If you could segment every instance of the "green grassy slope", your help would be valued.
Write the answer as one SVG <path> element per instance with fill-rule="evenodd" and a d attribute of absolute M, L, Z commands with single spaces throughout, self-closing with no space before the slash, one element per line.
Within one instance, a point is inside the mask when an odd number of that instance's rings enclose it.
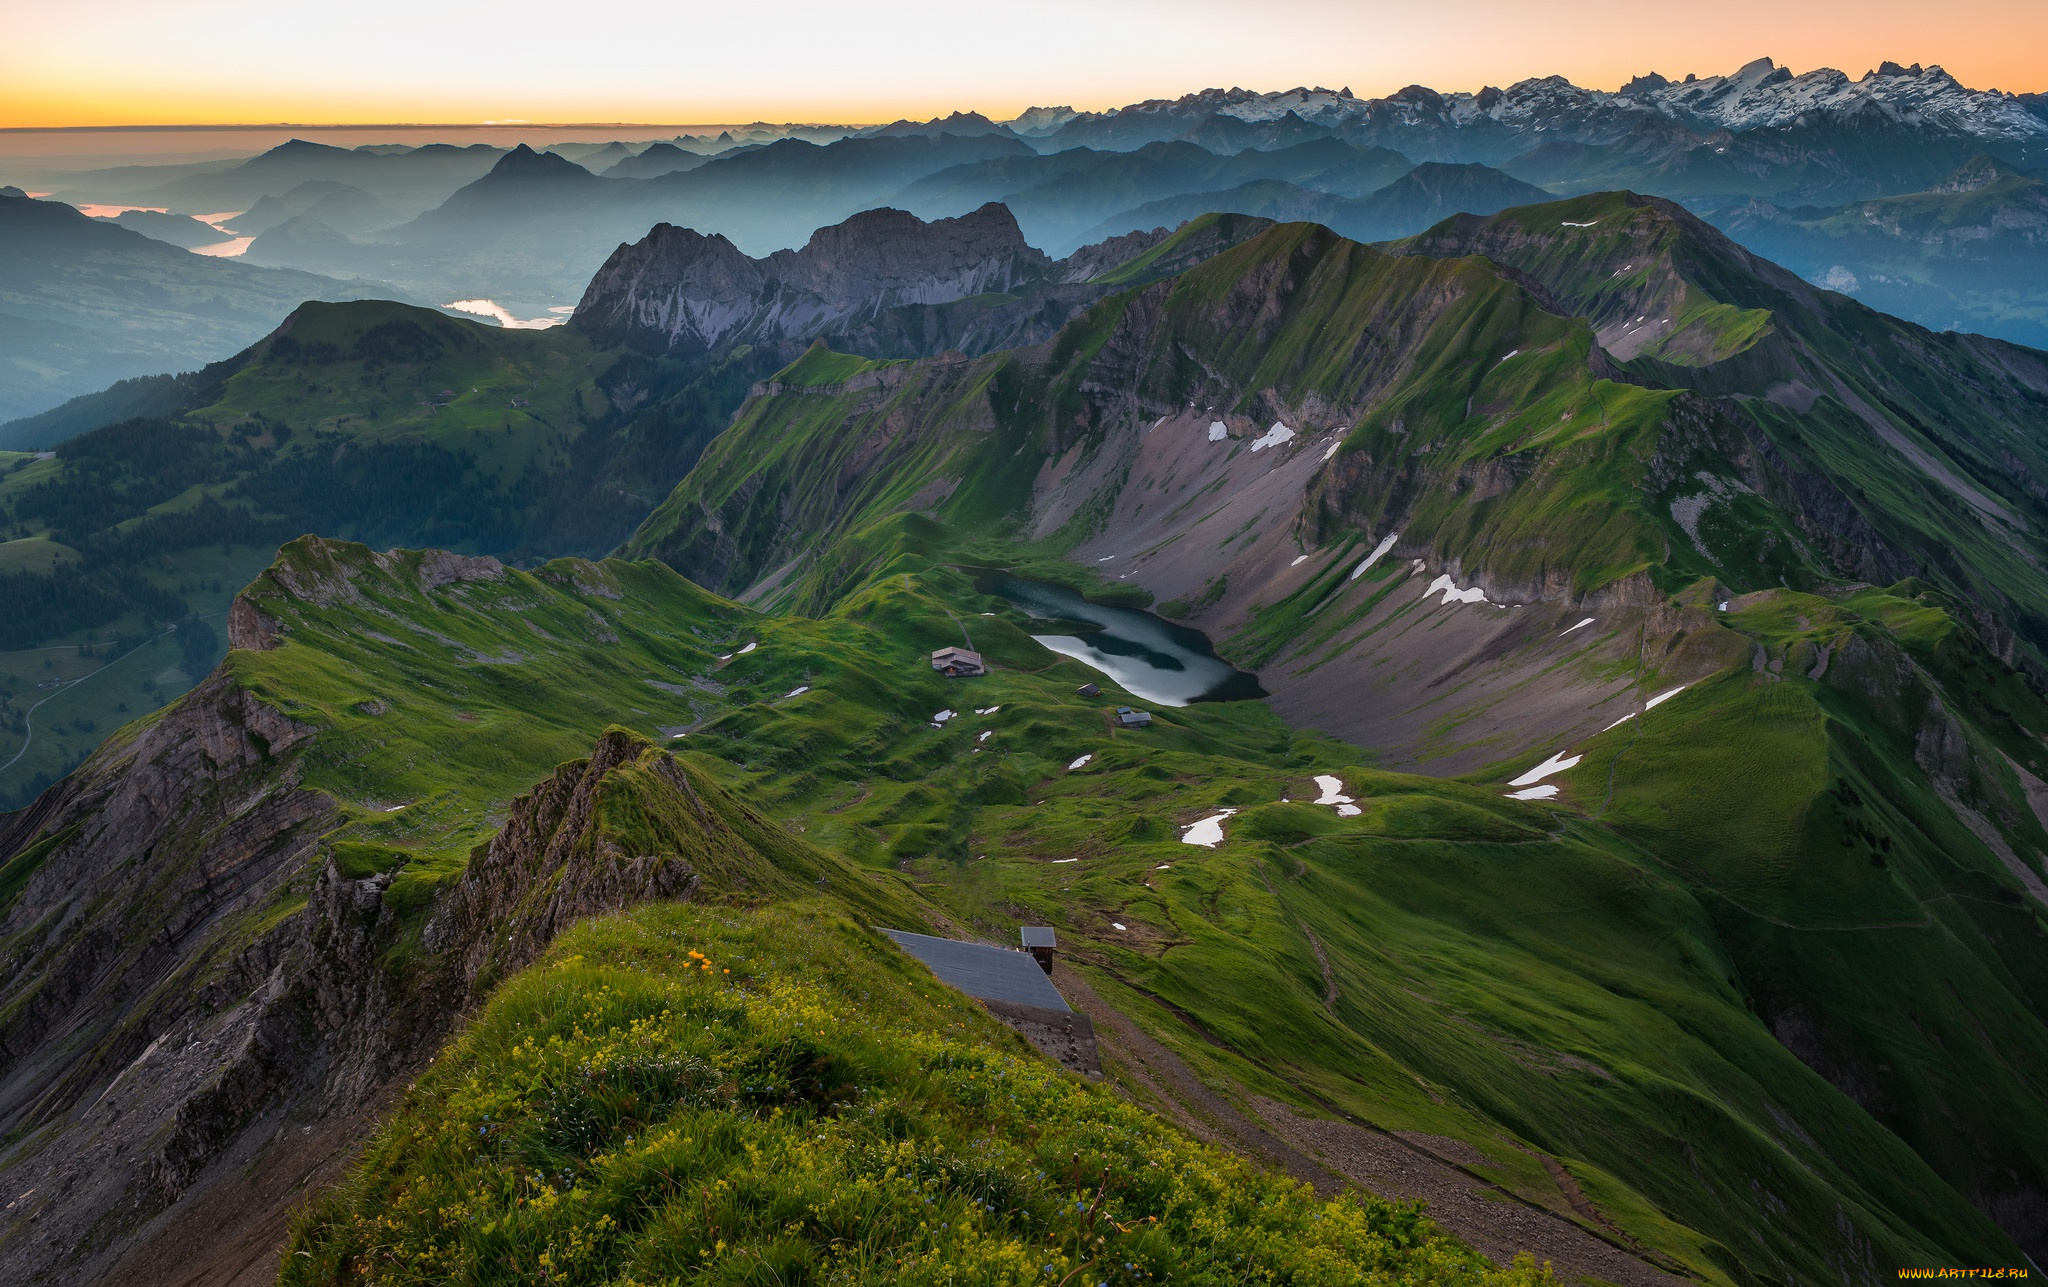
<path fill-rule="evenodd" d="M 1487 219 L 1455 218 L 1405 244 L 1418 254 L 1486 254 L 1536 278 L 1571 311 L 1591 319 L 1605 344 L 1627 357 L 1631 379 L 1738 396 L 1788 470 L 1816 476 L 1840 496 L 1808 525 L 1807 537 L 1855 575 L 1870 581 L 1925 574 L 2000 617 L 2039 663 L 2048 644 L 2048 585 L 2038 573 L 2048 515 L 2037 480 L 2048 476 L 2048 454 L 2037 428 L 2048 419 L 2048 356 L 1977 336 L 1931 333 L 1810 285 L 1746 252 L 1669 202 L 1612 192 L 1507 212 Z"/>
<path fill-rule="evenodd" d="M 1956 1194 L 2028 1231 L 2048 1126 L 2036 1113 L 2048 1040 L 2039 986 L 2048 933 L 2022 885 L 2039 879 L 2048 844 L 2016 768 L 2044 777 L 2037 736 L 2048 726 L 2026 614 L 2048 588 L 2027 564 L 2038 539 L 2025 486 L 2034 384 L 2025 351 L 1923 333 L 1753 269 L 1662 208 L 1614 195 L 1503 215 L 1464 239 L 1543 283 L 1527 290 L 1477 258 L 1394 260 L 1307 226 L 1282 226 L 1171 281 L 1109 299 L 1038 352 L 874 368 L 814 351 L 774 395 L 753 401 L 633 544 L 731 592 L 770 576 L 766 600 L 813 612 L 844 610 L 894 557 L 977 565 L 1058 555 L 1089 533 L 1088 511 L 1038 545 L 1020 544 L 1040 471 L 1123 425 L 1192 406 L 1260 415 L 1306 406 L 1354 426 L 1295 520 L 1306 548 L 1370 540 L 1393 527 L 1490 579 L 1568 600 L 1606 589 L 1650 612 L 1637 678 L 1643 699 L 1662 691 L 1661 667 L 1719 673 L 1655 712 L 1588 740 L 1565 797 L 1635 864 L 1682 889 L 1720 964 L 1709 972 L 1782 1054 L 1788 1049 L 1893 1134 L 1830 1125 L 1829 1164 L 1884 1192 L 1875 1207 L 1920 1210 L 1922 1182 L 1883 1182 L 1904 1143 Z M 1048 844 L 1044 811 L 991 830 L 946 801 L 984 789 L 976 775 L 905 806 L 911 841 L 846 832 L 844 844 L 900 860 L 933 849 L 970 861 L 1009 838 L 1030 853 L 1110 857 L 1099 836 L 1078 828 Z M 1546 1129 L 1679 1221 L 1713 1223 L 1652 1160 L 1665 1154 L 1621 1114 L 1597 1144 L 1562 1117 Z M 1230 646 L 1252 661 L 1357 619 L 1314 617 L 1352 561 L 1340 557 L 1286 600 L 1264 606 Z M 1249 1046 L 1277 1031 L 1257 1062 L 1310 1085 L 1357 1060 L 1318 1046 L 1312 1025 L 1275 1025 L 1262 995 L 1235 1030 Z M 1070 929 L 1162 917 L 1161 955 L 1188 961 L 1185 912 L 1125 888 Z M 1966 488 L 1980 483 L 2016 520 L 1986 519 L 1911 456 L 1884 445 L 1859 405 Z M 1361 905 L 1369 884 L 1276 918 L 1312 924 L 1317 942 L 1385 943 L 1389 933 L 1319 923 L 1323 907 Z M 1878 593 L 1843 582 L 1887 569 L 1914 532 L 1928 578 Z M 1686 1058 L 1701 1099 L 1784 1107 L 1786 1089 L 1751 1094 Z M 1660 305 L 1659 346 L 1618 365 L 1596 352 Z M 1137 983 L 1221 1028 L 1214 987 L 1171 993 L 1155 975 Z M 1427 898 L 1466 917 L 1484 868 L 1464 867 Z M 1957 979 L 1972 979 L 1971 1013 L 1923 1021 Z M 1912 812 L 1910 832 L 1844 806 L 1853 797 Z M 1745 1231 L 1720 1242 L 1744 1256 L 1798 1257 Z M 1806 407 L 1782 389 L 1805 379 L 1835 389 Z M 1543 1098 L 1524 1087 L 1487 1101 L 1505 1114 Z M 1461 1057 L 1432 1052 L 1473 1087 L 1492 1081 Z M 1963 464 L 2008 441 L 2002 474 Z M 1526 1018 L 1497 1016 L 1485 1025 L 1520 1040 Z M 1571 889 L 1583 877 L 1544 870 L 1533 884 Z M 1327 842 L 1311 827 L 1286 841 L 1310 853 Z M 1475 979 L 1513 978 L 1522 967 L 1490 962 Z M 1217 941 L 1239 943 L 1253 922 L 1238 920 Z M 1740 1129 L 1714 1138 L 1743 1158 Z M 1372 1027 L 1370 1048 L 1406 1047 Z M 1955 1208 L 1925 1229 L 1961 1228 Z M 1307 1003 L 1317 980 L 1297 954 Z M 1557 315 L 1566 298 L 1593 326 Z"/>
<path fill-rule="evenodd" d="M 737 914 L 664 906 L 587 924 L 557 944 L 548 961 L 511 980 L 412 1093 L 348 1183 L 300 1218 L 280 1282 L 311 1285 L 362 1276 L 393 1284 L 508 1277 L 570 1282 L 1038 1283 L 1052 1281 L 1529 1284 L 1550 1280 L 1531 1265 L 1496 1271 L 1408 1207 L 1327 1200 L 1199 1144 L 1107 1092 L 1057 1072 L 978 1008 L 828 903 Z"/>
<path fill-rule="evenodd" d="M 0 486 L 0 647 L 18 650 L 123 640 L 122 653 L 188 616 L 216 615 L 280 542 L 307 533 L 529 558 L 539 551 L 601 554 L 613 545 L 693 461 L 771 360 L 745 353 L 712 363 L 678 363 L 598 350 L 574 333 L 501 330 L 398 303 L 304 304 L 277 332 L 188 392 L 189 407 L 176 415 L 121 423 L 63 442 L 52 459 L 10 453 Z M 79 760 L 91 744 L 38 734 L 31 754 L 0 774 L 0 799 L 19 804 Z M 118 685 L 93 681 L 97 704 L 61 699 L 66 725 L 81 719 L 105 731 L 121 702 L 140 712 L 156 704 L 141 683 L 175 668 L 165 663 Z M 182 668 L 188 684 L 219 661 L 218 649 Z"/>
<path fill-rule="evenodd" d="M 1390 257 L 1309 224 L 1281 225 L 1166 282 L 1109 298 L 1039 351 L 884 369 L 816 351 L 778 380 L 783 392 L 750 403 L 690 477 L 650 515 L 627 549 L 666 560 L 706 583 L 734 592 L 829 537 L 856 531 L 923 496 L 935 516 L 968 531 L 1011 536 L 1025 517 L 1039 469 L 1079 445 L 1089 449 L 1121 423 L 1194 404 L 1222 412 L 1292 416 L 1294 407 L 1356 422 L 1337 471 L 1319 484 L 1301 519 L 1315 541 L 1399 520 L 1442 553 L 1521 585 L 1561 576 L 1585 593 L 1662 560 L 1669 524 L 1652 503 L 1691 471 L 1649 475 L 1681 395 L 1603 379 L 1585 325 L 1560 317 L 1485 261 Z M 1776 572 L 1812 576 L 1782 514 L 1764 508 L 1742 536 L 1694 566 L 1740 579 L 1759 545 L 1779 545 Z M 1734 450 L 1726 418 L 1689 408 L 1703 446 Z M 1490 472 L 1517 482 L 1473 503 L 1474 480 Z M 830 602 L 832 572 L 810 571 L 810 604 Z"/>
<path fill-rule="evenodd" d="M 345 804 L 344 840 L 401 865 L 385 900 L 423 916 L 515 795 L 613 721 L 685 751 L 685 762 L 805 840 L 954 920 L 1000 936 L 1018 922 L 1054 924 L 1090 979 L 1220 1087 L 1470 1142 L 1486 1160 L 1479 1170 L 1531 1201 L 1572 1213 L 1541 1157 L 1555 1158 L 1628 1240 L 1713 1282 L 1818 1277 L 1844 1253 L 1903 1263 L 2004 1262 L 2010 1245 L 1907 1147 L 1790 1054 L 1749 1008 L 1749 969 L 1717 924 L 1716 905 L 1658 855 L 1655 835 L 1500 798 L 1498 790 L 1369 771 L 1329 740 L 1293 734 L 1255 704 L 1156 710 L 1152 730 L 1117 733 L 1074 687 L 1091 672 L 1039 650 L 1002 603 L 978 595 L 967 576 L 898 554 L 824 618 L 766 617 L 701 592 L 658 564 L 572 563 L 420 591 L 416 555 L 377 565 L 358 547 L 301 543 L 251 592 L 250 602 L 290 629 L 277 650 L 232 654 L 233 673 L 266 701 L 318 729 L 302 777 Z M 923 657 L 964 623 L 997 672 L 965 686 L 938 678 Z M 1337 772 L 1366 807 L 1352 820 L 1309 804 L 1312 772 Z M 1213 852 L 1179 844 L 1177 828 L 1226 806 L 1240 810 Z M 497 1163 L 452 1158 L 437 1184 L 470 1183 Z M 455 1139 L 426 1114 L 393 1138 Z M 1759 1225 L 1752 1204 L 1761 1189 L 1780 1215 Z M 934 712 L 998 707 L 931 727 Z M 490 1203 L 521 1196 L 501 1178 Z"/>

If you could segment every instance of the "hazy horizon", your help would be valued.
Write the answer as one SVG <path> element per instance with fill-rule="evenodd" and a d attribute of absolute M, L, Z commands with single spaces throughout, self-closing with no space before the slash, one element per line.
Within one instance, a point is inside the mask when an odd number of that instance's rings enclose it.
<path fill-rule="evenodd" d="M 1638 73 L 1721 75 L 1765 54 L 1800 72 L 1827 65 L 1855 77 L 1884 60 L 1939 65 L 1973 87 L 2048 91 L 2048 7 L 2029 0 L 1964 0 L 1947 6 L 1843 0 L 1731 0 L 1705 25 L 1692 13 L 1589 0 L 1569 19 L 1508 0 L 1474 0 L 1451 17 L 1397 5 L 1278 0 L 1253 15 L 1213 0 L 1053 1 L 1022 24 L 1005 11 L 936 11 L 898 1 L 848 9 L 802 0 L 778 11 L 770 34 L 747 11 L 636 0 L 593 0 L 571 18 L 534 4 L 500 5 L 485 18 L 454 0 L 363 0 L 345 13 L 290 11 L 256 24 L 221 0 L 87 0 L 68 6 L 15 7 L 0 64 L 0 126 L 15 129 L 377 124 L 618 123 L 685 121 L 871 123 L 975 109 L 1000 120 L 1037 105 L 1096 110 L 1213 86 L 1348 86 L 1369 97 L 1418 83 L 1451 92 L 1557 73 L 1587 87 L 1613 89 Z"/>

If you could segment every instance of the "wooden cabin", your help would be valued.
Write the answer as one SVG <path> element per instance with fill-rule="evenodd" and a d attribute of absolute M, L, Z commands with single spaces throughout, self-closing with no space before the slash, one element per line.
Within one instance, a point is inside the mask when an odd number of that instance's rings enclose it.
<path fill-rule="evenodd" d="M 982 676 L 988 673 L 982 657 L 978 652 L 960 647 L 947 647 L 935 651 L 931 656 L 931 667 L 950 678 Z"/>

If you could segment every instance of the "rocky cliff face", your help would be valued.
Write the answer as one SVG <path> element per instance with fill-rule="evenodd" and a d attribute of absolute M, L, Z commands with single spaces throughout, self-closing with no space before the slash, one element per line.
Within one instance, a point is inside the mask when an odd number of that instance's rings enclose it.
<path fill-rule="evenodd" d="M 511 804 L 505 824 L 463 877 L 424 910 L 392 903 L 390 872 L 353 875 L 326 838 L 345 820 L 335 800 L 302 784 L 302 767 L 321 745 L 321 729 L 283 716 L 236 681 L 231 662 L 154 721 L 122 736 L 0 831 L 6 902 L 0 909 L 0 1181 L 9 1196 L 0 1220 L 0 1279 L 12 1283 L 228 1281 L 272 1252 L 294 1181 L 359 1138 L 384 1092 L 436 1050 L 457 1015 L 503 973 L 531 961 L 567 923 L 644 900 L 766 890 L 805 877 L 803 855 L 764 858 L 747 831 L 748 812 L 635 735 L 618 729 Z M 503 574 L 492 561 L 428 556 L 379 564 L 410 569 L 422 591 Z M 344 570 L 309 557 L 290 569 L 294 596 L 334 604 L 354 590 Z M 292 647 L 285 625 L 243 600 L 230 621 L 237 648 Z"/>
<path fill-rule="evenodd" d="M 725 239 L 660 224 L 640 242 L 620 248 L 591 281 L 571 324 L 615 339 L 675 352 L 703 352 L 740 343 L 806 342 L 901 305 L 938 305 L 978 294 L 1025 290 L 1046 280 L 1050 260 L 1027 244 L 1006 207 L 992 203 L 962 217 L 925 222 L 903 211 L 878 208 L 816 232 L 804 247 L 751 260 Z"/>
<path fill-rule="evenodd" d="M 894 208 L 870 210 L 815 233 L 803 248 L 751 259 L 725 238 L 660 223 L 641 241 L 620 247 L 590 282 L 571 324 L 608 342 L 682 355 L 717 352 L 742 344 L 779 346 L 791 357 L 819 337 L 837 351 L 881 358 L 919 358 L 952 350 L 977 354 L 1040 343 L 1124 281 L 1116 271 L 1143 259 L 1145 279 L 1177 272 L 1255 235 L 1271 222 L 1238 215 L 1207 216 L 1177 231 L 1161 228 L 1084 247 L 1059 262 L 1028 245 L 1008 207 L 993 202 L 960 217 L 926 222 Z"/>

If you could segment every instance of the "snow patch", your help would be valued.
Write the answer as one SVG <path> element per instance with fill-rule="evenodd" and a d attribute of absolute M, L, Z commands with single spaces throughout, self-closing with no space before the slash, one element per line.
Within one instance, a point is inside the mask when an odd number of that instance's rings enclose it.
<path fill-rule="evenodd" d="M 1353 798 L 1343 793 L 1343 784 L 1341 779 L 1332 775 L 1315 775 L 1314 779 L 1321 793 L 1314 803 L 1324 805 L 1352 804 Z"/>
<path fill-rule="evenodd" d="M 985 730 L 977 736 L 977 742 L 984 742 L 993 735 L 993 730 Z"/>
<path fill-rule="evenodd" d="M 1595 226 L 1600 220 L 1594 220 L 1581 222 L 1569 221 L 1561 221 L 1562 226 L 1583 228 Z"/>
<path fill-rule="evenodd" d="M 1518 348 L 1511 351 L 1500 359 L 1495 365 L 1503 364 L 1507 361 L 1519 354 L 1520 350 Z"/>
<path fill-rule="evenodd" d="M 1110 923 L 1116 930 L 1121 931 L 1128 932 L 1127 928 L 1123 923 L 1114 921 Z"/>
<path fill-rule="evenodd" d="M 1220 442 L 1225 440 L 1228 436 L 1227 426 L 1222 421 L 1213 421 L 1209 427 L 1208 432 L 1208 442 Z"/>
<path fill-rule="evenodd" d="M 1323 457 L 1323 461 L 1326 462 L 1333 458 L 1343 443 L 1341 437 L 1336 441 L 1332 442 L 1326 450 Z"/>
<path fill-rule="evenodd" d="M 1221 843 L 1224 838 L 1222 822 L 1238 810 L 1234 808 L 1225 808 L 1208 817 L 1203 818 L 1188 826 L 1182 837 L 1182 843 L 1212 848 Z"/>
<path fill-rule="evenodd" d="M 1254 453 L 1266 448 L 1280 446 L 1295 437 L 1295 431 L 1277 420 L 1266 433 L 1251 444 L 1250 450 Z"/>
<path fill-rule="evenodd" d="M 749 643 L 737 650 L 737 655 L 742 655 L 753 652 L 758 646 L 758 641 L 750 641 Z"/>
<path fill-rule="evenodd" d="M 1578 755 L 1567 756 L 1560 752 L 1552 756 L 1509 782 L 1511 787 L 1524 787 L 1532 785 L 1553 774 L 1569 769 L 1579 763 L 1583 757 Z"/>
<path fill-rule="evenodd" d="M 1656 707 L 1684 690 L 1688 685 L 1682 685 L 1666 691 L 1652 698 L 1645 703 L 1643 710 L 1647 711 Z"/>
<path fill-rule="evenodd" d="M 1534 800 L 1555 798 L 1560 790 L 1555 784 L 1543 784 L 1507 793 L 1506 798 L 1518 800 Z"/>
<path fill-rule="evenodd" d="M 1361 812 L 1360 806 L 1352 803 L 1342 803 L 1337 805 L 1335 811 L 1339 817 L 1349 817 L 1358 816 Z"/>
<path fill-rule="evenodd" d="M 1443 594 L 1443 602 L 1483 603 L 1488 602 L 1483 589 L 1475 585 L 1465 589 L 1459 589 L 1449 574 L 1441 574 L 1430 583 L 1423 596 L 1424 600 L 1441 590 Z"/>
<path fill-rule="evenodd" d="M 1082 755 L 1071 762 L 1067 766 L 1067 771 L 1073 771 L 1078 770 L 1086 766 L 1092 759 L 1092 753 Z"/>
<path fill-rule="evenodd" d="M 810 691 L 810 686 L 804 685 L 792 690 L 784 696 L 787 698 L 794 698 Z"/>
<path fill-rule="evenodd" d="M 940 725 L 957 716 L 957 712 L 950 709 L 944 709 L 934 715 L 930 721 L 935 725 Z"/>
<path fill-rule="evenodd" d="M 1290 562 L 1289 566 L 1292 567 L 1298 566 L 1308 558 L 1308 555 L 1304 554 L 1298 556 Z"/>
<path fill-rule="evenodd" d="M 1561 632 L 1560 637 L 1567 635 L 1581 628 L 1594 622 L 1596 618 L 1588 617 L 1579 621 L 1572 626 Z"/>
<path fill-rule="evenodd" d="M 1387 535 L 1353 571 L 1348 579 L 1355 581 L 1374 565 L 1378 560 L 1390 550 L 1399 537 L 1399 532 L 1394 532 Z"/>

